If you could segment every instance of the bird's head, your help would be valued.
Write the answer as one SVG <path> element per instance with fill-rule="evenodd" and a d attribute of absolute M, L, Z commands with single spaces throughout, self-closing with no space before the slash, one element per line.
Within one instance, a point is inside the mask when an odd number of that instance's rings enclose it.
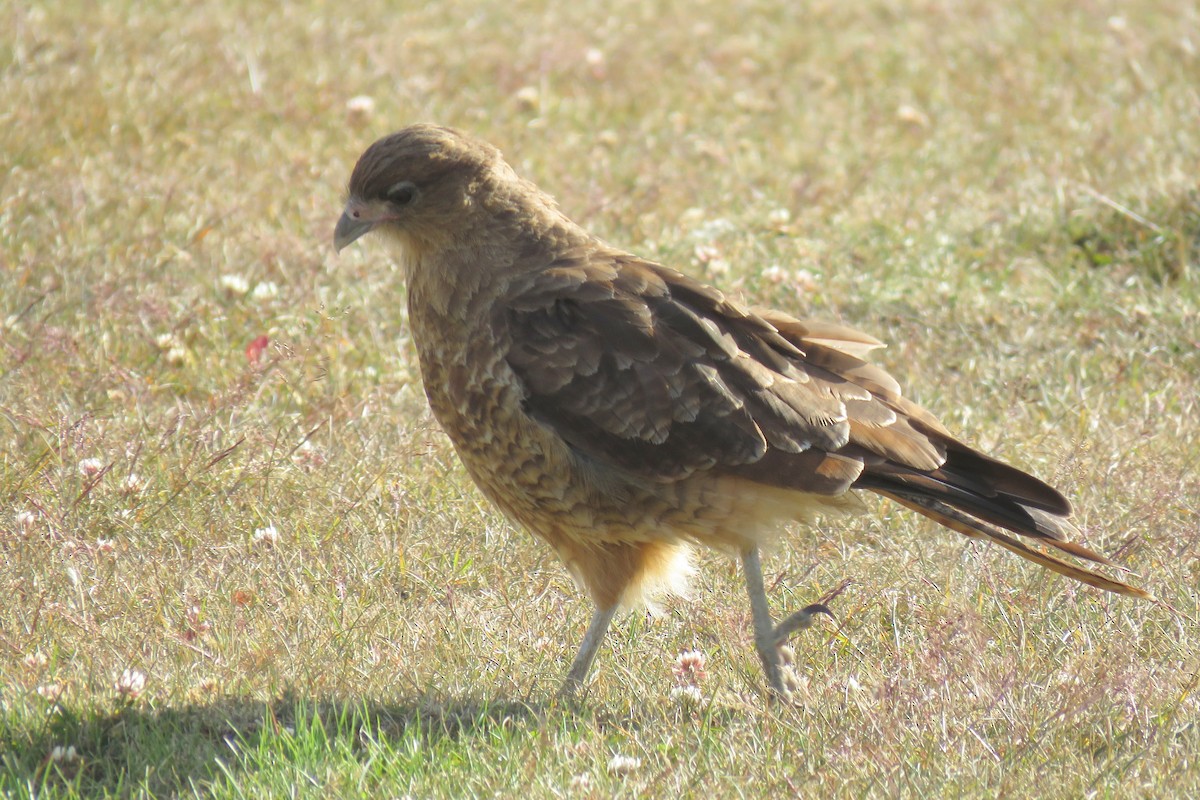
<path fill-rule="evenodd" d="M 410 246 L 433 235 L 453 229 L 452 221 L 461 222 L 475 195 L 510 171 L 496 148 L 452 129 L 425 124 L 414 125 L 376 141 L 360 157 L 350 178 L 346 203 L 334 233 L 334 247 L 339 251 L 367 233 L 377 229 Z"/>

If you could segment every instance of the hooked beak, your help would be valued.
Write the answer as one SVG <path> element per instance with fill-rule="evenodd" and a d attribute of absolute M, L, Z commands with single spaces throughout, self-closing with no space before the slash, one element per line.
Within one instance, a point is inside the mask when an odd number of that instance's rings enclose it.
<path fill-rule="evenodd" d="M 334 233 L 334 242 L 335 250 L 339 252 L 354 241 L 372 230 L 378 220 L 369 219 L 366 215 L 361 213 L 359 206 L 352 200 L 347 205 L 336 226 Z"/>

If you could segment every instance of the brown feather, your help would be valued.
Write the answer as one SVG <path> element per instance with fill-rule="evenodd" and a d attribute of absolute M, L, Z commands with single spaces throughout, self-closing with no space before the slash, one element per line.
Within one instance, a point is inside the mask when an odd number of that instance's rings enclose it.
<path fill-rule="evenodd" d="M 1145 599 L 1154 599 L 1152 595 L 1144 590 L 1060 559 L 1039 549 L 1034 548 L 997 530 L 989 528 L 951 508 L 932 500 L 905 496 L 886 491 L 878 492 L 946 527 L 972 538 L 981 538 L 992 541 L 1026 559 L 1039 564 L 1053 571 L 1094 587 L 1119 594 Z M 1106 559 L 1080 546 L 1049 539 L 1052 544 L 1074 555 L 1105 563 L 1111 563 Z"/>
<path fill-rule="evenodd" d="M 839 506 L 851 488 L 881 493 L 965 535 L 984 538 L 1064 575 L 1107 590 L 1142 597 L 1147 593 L 1055 557 L 1010 535 L 1029 537 L 1072 556 L 1109 565 L 1103 556 L 1068 540 L 1070 504 L 1057 490 L 1024 472 L 961 444 L 930 412 L 902 396 L 900 383 L 866 357 L 883 343 L 840 324 L 798 320 L 778 311 L 745 309 L 711 286 L 608 246 L 565 217 L 550 197 L 516 175 L 494 148 L 447 129 L 415 125 L 376 143 L 363 154 L 350 179 L 348 206 L 335 236 L 340 247 L 375 227 L 402 245 L 412 330 L 431 407 L 479 487 L 507 514 L 554 547 L 599 603 L 634 602 L 658 583 L 674 586 L 690 542 L 728 549 L 751 548 L 768 538 L 777 521 L 806 518 L 815 509 Z M 387 195 L 400 182 L 411 183 L 416 201 L 400 209 Z"/>

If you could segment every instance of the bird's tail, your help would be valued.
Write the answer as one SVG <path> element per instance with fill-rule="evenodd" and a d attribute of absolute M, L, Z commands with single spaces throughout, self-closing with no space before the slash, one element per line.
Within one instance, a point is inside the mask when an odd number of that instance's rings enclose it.
<path fill-rule="evenodd" d="M 1049 553 L 1041 544 L 1082 560 L 1121 569 L 1108 558 L 1066 538 L 1076 530 L 1067 519 L 1071 506 L 1057 491 L 1030 475 L 956 443 L 942 468 L 927 472 L 915 470 L 890 462 L 868 465 L 854 486 L 870 489 L 970 538 L 989 540 L 1022 557 L 1082 583 L 1122 595 L 1153 599 L 1149 592 Z M 1007 530 L 1033 540 L 1031 544 L 1009 534 Z"/>

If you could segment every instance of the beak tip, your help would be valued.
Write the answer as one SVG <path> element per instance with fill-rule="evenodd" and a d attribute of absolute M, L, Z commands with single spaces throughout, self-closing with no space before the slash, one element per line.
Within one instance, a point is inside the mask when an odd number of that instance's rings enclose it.
<path fill-rule="evenodd" d="M 373 222 L 354 218 L 348 213 L 343 213 L 335 228 L 333 239 L 334 251 L 339 253 L 346 247 L 371 230 L 374 226 Z"/>

